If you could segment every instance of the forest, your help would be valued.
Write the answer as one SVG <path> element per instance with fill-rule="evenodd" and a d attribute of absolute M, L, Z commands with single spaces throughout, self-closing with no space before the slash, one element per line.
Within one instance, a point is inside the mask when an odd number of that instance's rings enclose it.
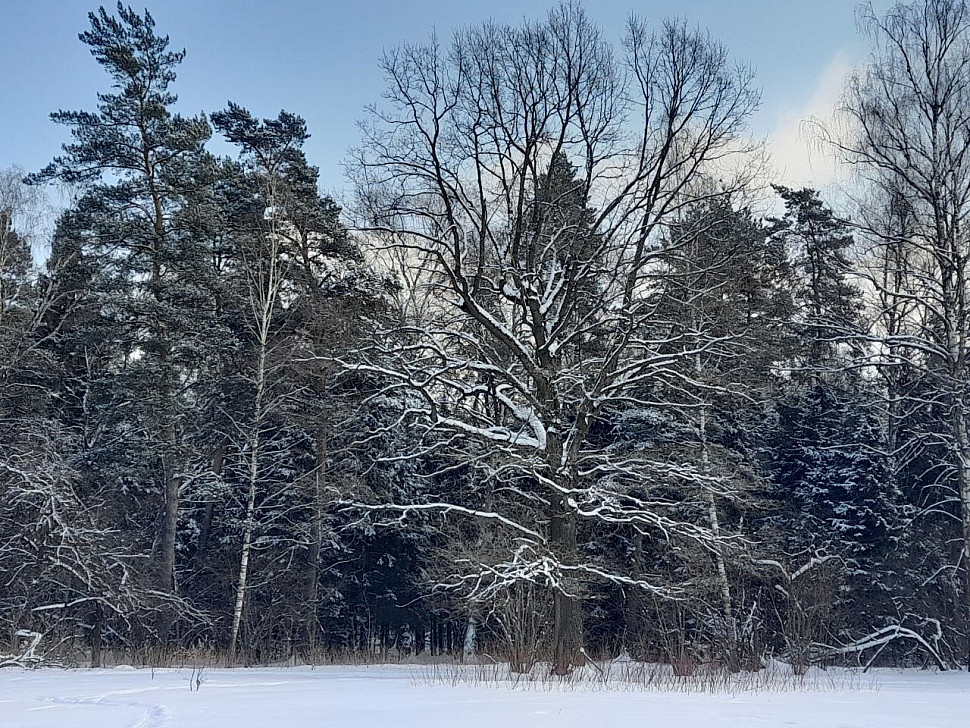
<path fill-rule="evenodd" d="M 623 656 L 690 674 L 702 664 L 754 671 L 776 658 L 800 673 L 815 665 L 970 667 L 970 6 L 963 0 L 915 0 L 884 12 L 860 8 L 869 61 L 846 78 L 835 120 L 807 130 L 848 171 L 839 196 L 779 185 L 749 121 L 761 101 L 755 74 L 707 31 L 686 20 L 631 16 L 622 37 L 608 37 L 579 3 L 564 3 L 542 18 L 511 25 L 492 21 L 391 48 L 374 64 L 386 90 L 361 116 L 359 144 L 346 155 L 347 201 L 340 205 L 320 191 L 318 168 L 306 157 L 307 123 L 291 110 L 261 119 L 239 102 L 198 116 L 176 110 L 181 50 L 148 13 L 122 5 L 94 10 L 79 37 L 103 72 L 103 86 L 88 108 L 51 113 L 68 141 L 45 169 L 0 172 L 0 664 L 167 664 L 201 654 L 226 665 L 425 659 L 494 662 L 564 677 L 588 662 Z M 70 199 L 48 226 L 40 200 L 54 187 Z"/>

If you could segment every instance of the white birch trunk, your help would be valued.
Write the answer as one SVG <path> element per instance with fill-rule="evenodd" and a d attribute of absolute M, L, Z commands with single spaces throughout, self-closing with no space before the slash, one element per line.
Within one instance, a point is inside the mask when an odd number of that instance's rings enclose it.
<path fill-rule="evenodd" d="M 259 472 L 263 425 L 267 414 L 265 404 L 268 387 L 268 359 L 273 318 L 280 290 L 279 241 L 274 217 L 270 216 L 269 229 L 260 233 L 259 250 L 253 263 L 256 269 L 249 272 L 249 291 L 257 338 L 257 357 L 254 384 L 253 422 L 248 444 L 249 456 L 247 476 L 248 488 L 246 510 L 229 649 L 229 660 L 235 659 L 245 605 L 253 538 L 256 522 L 256 500 L 259 483 Z M 276 214 L 275 187 L 270 179 L 267 198 L 271 215 Z"/>

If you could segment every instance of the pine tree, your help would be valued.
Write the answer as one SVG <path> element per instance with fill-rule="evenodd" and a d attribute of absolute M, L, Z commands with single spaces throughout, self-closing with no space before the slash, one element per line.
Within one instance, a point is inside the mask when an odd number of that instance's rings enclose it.
<path fill-rule="evenodd" d="M 118 345 L 96 364 L 87 389 L 97 432 L 110 431 L 119 466 L 117 488 L 138 490 L 155 501 L 152 511 L 136 515 L 146 534 L 152 534 L 150 548 L 154 582 L 160 595 L 176 594 L 176 554 L 180 488 L 187 471 L 188 454 L 183 434 L 185 386 L 198 362 L 194 344 L 203 337 L 207 293 L 195 271 L 203 255 L 185 224 L 184 212 L 193 194 L 207 185 L 210 165 L 203 147 L 211 132 L 205 118 L 185 118 L 171 111 L 178 97 L 170 90 L 185 52 L 169 50 L 169 37 L 156 34 L 153 17 L 119 4 L 115 16 L 102 8 L 88 16 L 92 27 L 79 36 L 111 79 L 111 92 L 100 94 L 96 112 L 57 111 L 51 119 L 70 128 L 73 141 L 34 181 L 58 180 L 79 185 L 85 193 L 71 219 L 78 255 L 71 260 L 94 267 L 86 294 L 100 326 Z M 166 639 L 175 615 L 172 607 L 162 606 L 156 626 L 159 638 Z"/>

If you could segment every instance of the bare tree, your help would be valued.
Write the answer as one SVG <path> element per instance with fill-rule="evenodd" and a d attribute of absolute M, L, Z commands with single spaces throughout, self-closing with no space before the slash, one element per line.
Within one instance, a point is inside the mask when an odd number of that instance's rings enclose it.
<path fill-rule="evenodd" d="M 51 310 L 63 305 L 62 295 L 53 281 L 55 271 L 44 271 L 33 262 L 32 249 L 43 244 L 43 200 L 39 190 L 22 184 L 23 172 L 15 169 L 0 173 L 0 567 L 6 576 L 0 590 L 1 623 L 14 639 L 31 635 L 30 658 L 41 659 L 35 651 L 48 649 L 55 638 L 88 637 L 94 666 L 100 665 L 102 631 L 111 623 L 129 625 L 135 608 L 147 608 L 146 591 L 134 573 L 133 555 L 106 520 L 107 506 L 102 493 L 81 491 L 79 475 L 71 463 L 71 455 L 78 450 L 77 433 L 52 416 L 56 367 L 52 348 L 60 332 Z"/>
<path fill-rule="evenodd" d="M 484 589 L 535 581 L 552 592 L 553 610 L 550 645 L 553 672 L 564 675 L 582 659 L 581 611 L 583 583 L 600 579 L 656 592 L 661 585 L 607 568 L 586 555 L 580 529 L 621 524 L 652 535 L 678 535 L 715 545 L 712 530 L 674 518 L 663 496 L 636 496 L 636 488 L 653 478 L 697 471 L 695 464 L 619 456 L 591 435 L 609 411 L 648 404 L 651 389 L 682 386 L 690 368 L 677 366 L 718 345 L 716 339 L 678 330 L 662 319 L 658 280 L 665 228 L 688 205 L 744 183 L 734 163 L 747 148 L 740 136 L 757 100 L 747 68 L 732 65 L 720 44 L 679 22 L 665 22 L 652 33 L 638 17 L 630 20 L 620 60 L 578 6 L 563 4 L 542 21 L 516 27 L 488 24 L 457 33 L 447 49 L 438 42 L 397 48 L 381 60 L 388 82 L 384 105 L 372 108 L 355 168 L 361 203 L 359 225 L 389 246 L 404 249 L 434 272 L 430 284 L 436 304 L 428 319 L 389 331 L 390 348 L 361 367 L 388 377 L 389 387 L 415 390 L 423 399 L 401 417 L 425 428 L 427 452 L 455 446 L 476 473 L 475 491 L 461 502 L 431 495 L 422 503 L 390 503 L 381 508 L 406 513 L 421 509 L 472 516 L 509 532 L 514 547 L 499 563 L 467 565 L 453 577 Z M 727 177 L 717 189 L 698 183 L 707 173 Z"/>
<path fill-rule="evenodd" d="M 940 496 L 928 509 L 933 512 L 951 511 L 963 525 L 959 561 L 964 571 L 965 632 L 970 633 L 970 403 L 968 357 L 970 353 L 969 282 L 970 240 L 965 222 L 970 211 L 970 8 L 964 0 L 921 0 L 909 5 L 897 5 L 880 18 L 870 5 L 862 9 L 861 22 L 875 44 L 870 65 L 848 81 L 841 108 L 845 129 L 829 136 L 839 154 L 886 204 L 862 214 L 862 223 L 873 245 L 870 267 L 863 273 L 875 293 L 877 308 L 871 339 L 874 344 L 872 361 L 884 372 L 904 369 L 918 374 L 923 386 L 900 391 L 891 375 L 892 422 L 916 410 L 941 412 L 942 426 L 918 436 L 945 448 L 949 461 L 937 471 L 936 484 Z M 903 458 L 915 443 L 899 442 L 893 429 L 893 456 Z"/>

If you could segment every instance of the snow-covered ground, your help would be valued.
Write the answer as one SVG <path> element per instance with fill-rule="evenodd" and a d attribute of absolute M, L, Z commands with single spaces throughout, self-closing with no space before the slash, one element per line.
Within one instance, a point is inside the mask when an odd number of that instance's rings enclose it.
<path fill-rule="evenodd" d="M 854 680 L 844 689 L 820 686 L 810 689 L 724 694 L 613 691 L 538 687 L 514 690 L 500 686 L 432 684 L 421 667 L 326 667 L 284 669 L 206 670 L 199 690 L 190 690 L 191 670 L 77 670 L 0 671 L 0 727 L 5 728 L 119 728 L 123 727 L 276 728 L 321 727 L 366 728 L 579 728 L 635 726 L 639 728 L 748 728 L 758 727 L 853 728 L 966 728 L 970 723 L 970 674 L 881 671 L 871 679 Z"/>

